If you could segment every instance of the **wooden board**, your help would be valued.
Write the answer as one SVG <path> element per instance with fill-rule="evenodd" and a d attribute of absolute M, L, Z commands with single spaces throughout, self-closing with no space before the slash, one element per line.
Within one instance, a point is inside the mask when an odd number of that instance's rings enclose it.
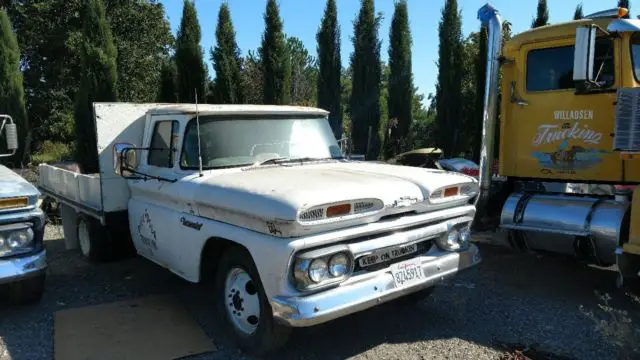
<path fill-rule="evenodd" d="M 54 352 L 56 360 L 92 360 L 113 359 L 126 360 L 133 359 L 142 360 L 149 359 L 160 360 L 165 359 L 169 360 L 214 351 L 214 344 L 173 296 L 154 296 L 134 300 L 73 309 L 60 311 L 54 314 Z"/>

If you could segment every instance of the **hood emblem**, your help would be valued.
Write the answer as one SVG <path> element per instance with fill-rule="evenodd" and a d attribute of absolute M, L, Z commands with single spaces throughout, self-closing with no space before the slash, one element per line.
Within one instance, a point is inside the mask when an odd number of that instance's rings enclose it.
<path fill-rule="evenodd" d="M 418 199 L 407 196 L 398 199 L 394 201 L 391 205 L 391 207 L 395 208 L 404 207 L 410 206 L 418 202 Z"/>

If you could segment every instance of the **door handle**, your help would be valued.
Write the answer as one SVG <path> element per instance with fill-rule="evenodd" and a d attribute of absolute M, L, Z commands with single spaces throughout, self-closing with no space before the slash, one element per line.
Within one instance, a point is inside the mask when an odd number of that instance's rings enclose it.
<path fill-rule="evenodd" d="M 512 81 L 511 84 L 510 95 L 510 99 L 511 103 L 515 103 L 520 106 L 525 106 L 530 104 L 525 100 L 517 96 L 515 88 L 515 84 L 516 85 L 515 81 Z"/>

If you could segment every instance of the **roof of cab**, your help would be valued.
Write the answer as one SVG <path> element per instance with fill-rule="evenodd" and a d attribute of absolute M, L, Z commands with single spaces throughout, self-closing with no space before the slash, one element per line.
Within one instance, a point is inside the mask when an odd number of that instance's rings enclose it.
<path fill-rule="evenodd" d="M 512 50 L 518 50 L 522 45 L 544 41 L 548 41 L 556 39 L 561 39 L 569 37 L 575 37 L 576 27 L 594 24 L 604 29 L 607 29 L 609 24 L 618 22 L 618 19 L 604 18 L 598 19 L 586 19 L 561 23 L 548 25 L 529 30 L 516 35 L 505 44 L 507 49 Z"/>
<path fill-rule="evenodd" d="M 242 114 L 251 115 L 295 115 L 318 116 L 327 116 L 329 112 L 319 108 L 297 106 L 277 105 L 257 105 L 247 104 L 231 105 L 198 104 L 197 108 L 199 116 L 216 115 L 238 115 Z M 139 104 L 150 107 L 149 113 L 154 114 L 196 114 L 196 104 L 168 104 L 158 103 L 156 104 Z M 104 104 L 126 104 L 124 103 L 101 103 Z"/>

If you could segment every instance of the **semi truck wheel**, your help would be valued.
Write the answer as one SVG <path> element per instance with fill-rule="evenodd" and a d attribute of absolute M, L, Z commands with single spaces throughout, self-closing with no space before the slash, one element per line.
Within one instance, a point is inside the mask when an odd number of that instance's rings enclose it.
<path fill-rule="evenodd" d="M 107 241 L 107 236 L 105 228 L 96 220 L 84 215 L 79 215 L 77 223 L 77 235 L 79 247 L 81 252 L 84 257 L 93 262 L 98 262 L 110 260 L 112 257 L 111 250 Z"/>
<path fill-rule="evenodd" d="M 256 267 L 249 253 L 241 248 L 235 247 L 228 250 L 222 255 L 215 278 L 215 298 L 218 316 L 225 328 L 230 328 L 234 339 L 242 350 L 251 355 L 260 355 L 274 350 L 286 344 L 291 329 L 275 322 L 273 317 L 272 310 L 265 293 Z"/>
<path fill-rule="evenodd" d="M 37 276 L 25 279 L 8 285 L 9 299 L 13 304 L 20 305 L 32 305 L 38 303 L 41 299 L 44 291 L 46 274 L 42 274 Z"/>

